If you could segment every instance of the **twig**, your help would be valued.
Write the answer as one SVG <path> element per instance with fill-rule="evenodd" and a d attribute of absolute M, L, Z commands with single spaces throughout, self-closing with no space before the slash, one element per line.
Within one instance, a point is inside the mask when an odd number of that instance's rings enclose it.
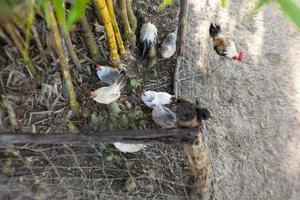
<path fill-rule="evenodd" d="M 3 107 L 7 110 L 9 116 L 9 120 L 12 128 L 15 129 L 19 129 L 20 127 L 18 122 L 16 118 L 16 115 L 14 111 L 13 107 L 10 103 L 5 95 L 1 95 L 2 99 L 2 103 Z"/>

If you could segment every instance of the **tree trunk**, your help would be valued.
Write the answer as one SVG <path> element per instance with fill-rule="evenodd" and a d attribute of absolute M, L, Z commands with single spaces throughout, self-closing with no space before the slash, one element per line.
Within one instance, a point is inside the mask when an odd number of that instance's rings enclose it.
<path fill-rule="evenodd" d="M 192 199 L 207 200 L 210 198 L 211 176 L 211 165 L 209 157 L 209 153 L 204 144 L 202 134 L 198 128 L 199 132 L 194 143 L 192 144 L 184 144 L 184 151 L 187 157 L 189 164 L 191 170 L 193 175 L 194 180 L 194 184 L 191 195 Z M 198 113 L 197 109 L 195 105 L 191 103 L 186 103 L 184 104 L 179 104 L 177 107 L 177 118 L 179 127 L 184 128 L 194 128 L 202 126 L 202 119 L 199 119 Z"/>

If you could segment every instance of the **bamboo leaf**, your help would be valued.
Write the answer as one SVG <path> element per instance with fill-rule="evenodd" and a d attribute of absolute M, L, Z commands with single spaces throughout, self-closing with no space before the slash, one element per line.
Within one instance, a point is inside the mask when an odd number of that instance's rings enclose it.
<path fill-rule="evenodd" d="M 28 51 L 30 43 L 31 27 L 34 21 L 35 13 L 35 8 L 34 6 L 35 0 L 31 0 L 31 3 L 28 17 L 27 22 L 26 32 L 25 41 L 25 46 L 24 55 L 25 53 L 28 57 Z"/>
<path fill-rule="evenodd" d="M 162 11 L 163 10 L 167 7 L 171 5 L 174 1 L 175 0 L 164 0 L 159 4 L 158 11 Z"/>
<path fill-rule="evenodd" d="M 43 13 L 44 20 L 45 20 L 48 27 L 49 28 L 51 23 L 50 18 L 48 12 L 48 0 L 39 0 L 37 5 L 38 9 Z"/>
<path fill-rule="evenodd" d="M 224 9 L 225 8 L 228 2 L 228 0 L 219 0 L 221 1 L 221 5 Z"/>
<path fill-rule="evenodd" d="M 56 18 L 58 22 L 59 25 L 62 26 L 64 25 L 65 18 L 64 20 L 65 14 L 64 1 L 62 0 L 53 0 L 53 3 L 54 9 L 56 13 Z"/>
<path fill-rule="evenodd" d="M 299 29 L 300 27 L 300 9 L 299 5 L 297 5 L 294 1 L 290 0 L 277 0 L 277 2 L 280 6 L 282 10 L 294 23 Z"/>
<path fill-rule="evenodd" d="M 90 0 L 73 0 L 73 3 L 69 14 L 67 18 L 67 29 L 70 30 L 73 25 L 80 20 L 81 17 L 84 13 L 86 5 L 88 4 Z"/>

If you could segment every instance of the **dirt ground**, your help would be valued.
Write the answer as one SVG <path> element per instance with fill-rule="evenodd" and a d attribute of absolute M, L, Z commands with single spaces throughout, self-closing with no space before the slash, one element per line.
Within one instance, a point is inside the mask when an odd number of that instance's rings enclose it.
<path fill-rule="evenodd" d="M 296 200 L 300 193 L 300 60 L 300 34 L 282 15 L 275 5 L 269 6 L 263 10 L 256 16 L 248 21 L 243 18 L 254 6 L 254 1 L 246 1 L 232 0 L 227 9 L 221 9 L 217 0 L 190 0 L 189 25 L 185 55 L 180 69 L 179 94 L 193 101 L 198 99 L 203 106 L 209 108 L 213 114 L 211 119 L 204 126 L 205 141 L 210 152 L 213 166 L 212 199 L 218 200 L 223 199 L 269 199 L 280 200 L 285 199 Z M 27 145 L 0 148 L 0 198 L 13 199 L 189 199 L 190 182 L 190 172 L 180 146 L 152 146 L 136 154 L 122 154 L 110 145 Z M 16 98 L 17 115 L 22 131 L 32 131 L 50 134 L 58 130 L 67 132 L 66 124 L 61 121 L 68 113 L 67 99 L 65 98 L 61 79 L 57 73 L 58 66 L 55 62 L 45 68 L 45 85 L 41 88 L 32 89 L 24 73 L 27 73 L 14 48 L 6 47 L 6 52 L 10 52 L 14 61 L 1 68 L 1 85 L 6 93 Z M 94 63 L 89 62 L 86 48 L 82 43 L 81 31 L 73 33 L 72 39 L 79 53 L 79 57 L 86 70 L 83 75 L 79 75 L 73 65 L 71 69 L 80 104 L 87 110 L 86 116 L 81 119 L 70 119 L 80 130 L 89 129 L 89 111 L 96 111 L 106 117 L 107 108 L 94 102 L 88 98 L 88 91 L 99 86 L 99 82 L 93 73 Z M 134 58 L 129 63 L 129 74 L 142 78 L 145 88 L 171 92 L 172 80 L 175 59 L 167 60 L 158 59 L 157 69 L 148 69 L 139 58 L 139 49 L 130 49 Z M 212 42 L 208 34 L 209 24 L 214 21 L 219 22 L 224 32 L 235 39 L 238 49 L 246 52 L 246 60 L 242 63 L 220 58 L 211 47 Z M 134 8 L 141 8 L 140 15 L 153 16 L 153 22 L 158 28 L 160 41 L 176 27 L 177 4 L 160 13 L 155 11 L 160 1 L 144 1 L 134 1 Z M 118 101 L 121 105 L 127 100 L 132 101 L 134 106 L 141 103 L 137 95 L 129 92 L 124 92 Z M 10 130 L 7 114 L 0 110 L 0 130 Z M 158 128 L 150 121 L 150 110 L 142 105 L 142 110 L 148 115 L 147 128 Z M 101 34 L 96 33 L 97 43 L 105 49 L 106 43 Z M 5 81 L 7 72 L 14 70 L 14 75 L 8 85 Z M 34 59 L 38 65 L 39 58 Z"/>
<path fill-rule="evenodd" d="M 267 6 L 253 18 L 245 21 L 245 16 L 253 9 L 255 1 L 247 1 L 231 0 L 229 6 L 225 9 L 220 8 L 217 0 L 198 1 L 192 0 L 189 15 L 189 32 L 185 55 L 180 70 L 179 94 L 193 100 L 198 99 L 203 106 L 210 108 L 213 114 L 213 119 L 206 124 L 205 134 L 207 146 L 211 153 L 213 168 L 213 199 L 229 199 L 233 200 L 244 199 L 270 199 L 275 200 L 289 199 L 294 200 L 299 199 L 300 193 L 300 59 L 300 33 L 281 13 L 276 5 Z M 211 47 L 212 42 L 209 36 L 208 31 L 210 22 L 216 22 L 220 23 L 224 33 L 232 37 L 236 42 L 237 48 L 246 53 L 246 60 L 242 63 L 220 58 Z"/>

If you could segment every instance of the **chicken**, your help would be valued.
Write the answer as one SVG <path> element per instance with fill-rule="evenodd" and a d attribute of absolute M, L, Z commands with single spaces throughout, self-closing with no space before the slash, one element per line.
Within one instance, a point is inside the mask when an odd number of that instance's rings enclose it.
<path fill-rule="evenodd" d="M 97 65 L 96 68 L 97 71 L 96 72 L 99 79 L 105 83 L 111 85 L 119 79 L 120 75 L 121 72 L 117 69 L 113 68 L 109 66 L 105 66 Z"/>
<path fill-rule="evenodd" d="M 147 147 L 146 145 L 142 144 L 131 144 L 118 142 L 114 142 L 116 143 L 113 143 L 115 147 L 116 148 L 122 152 L 125 153 L 134 153 L 139 151 Z"/>
<path fill-rule="evenodd" d="M 97 102 L 103 104 L 109 104 L 117 100 L 120 96 L 121 92 L 120 90 L 124 87 L 126 82 L 124 81 L 126 80 L 124 75 L 122 76 L 120 76 L 120 77 L 116 82 L 111 85 L 107 87 L 102 87 L 96 90 L 91 92 L 90 96 Z"/>
<path fill-rule="evenodd" d="M 223 35 L 221 31 L 220 25 L 215 24 L 211 23 L 209 31 L 210 36 L 213 38 L 213 46 L 215 50 L 219 55 L 224 56 L 228 58 L 233 59 L 239 61 L 243 61 L 245 56 L 246 55 L 242 52 L 238 53 L 235 45 L 234 41 Z"/>
<path fill-rule="evenodd" d="M 176 116 L 174 112 L 173 112 L 169 109 L 168 108 L 161 105 L 157 105 L 153 106 L 152 114 L 152 118 L 155 123 L 163 128 L 172 128 L 176 126 Z"/>
<path fill-rule="evenodd" d="M 172 100 L 171 100 L 174 96 L 169 94 L 165 92 L 146 91 L 142 91 L 141 94 L 141 98 L 143 102 L 146 106 L 150 107 L 150 108 L 156 105 L 163 105 L 170 104 Z"/>
<path fill-rule="evenodd" d="M 148 53 L 150 46 L 157 43 L 157 30 L 156 26 L 151 23 L 151 20 L 148 20 L 148 22 L 144 23 L 140 31 L 140 41 L 142 45 L 142 59 L 144 60 L 146 57 Z"/>
<path fill-rule="evenodd" d="M 161 48 L 161 56 L 164 58 L 169 58 L 174 55 L 175 51 L 176 53 L 176 48 L 177 32 L 177 27 L 176 30 L 173 32 L 168 34 L 166 38 L 163 42 Z"/>

